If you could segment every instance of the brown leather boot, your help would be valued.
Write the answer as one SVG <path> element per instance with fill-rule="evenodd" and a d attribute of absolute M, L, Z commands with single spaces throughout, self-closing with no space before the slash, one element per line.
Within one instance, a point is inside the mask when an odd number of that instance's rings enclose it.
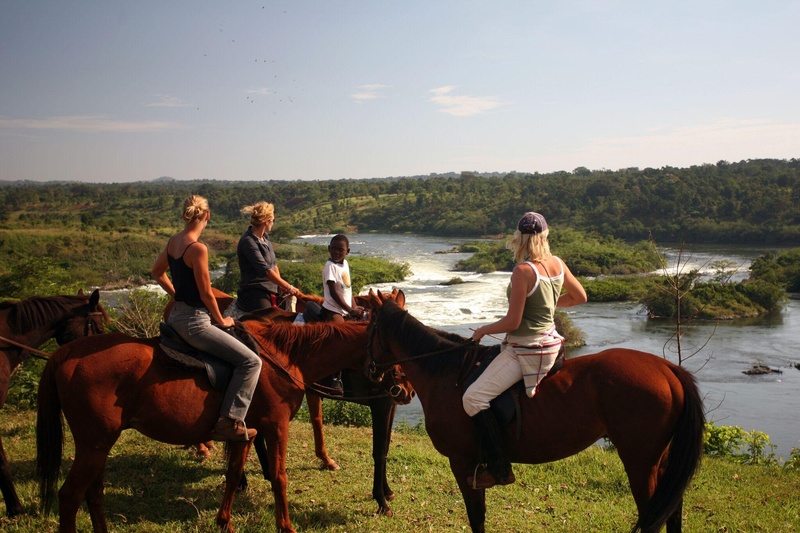
<path fill-rule="evenodd" d="M 218 420 L 212 431 L 211 438 L 218 441 L 247 441 L 256 436 L 257 432 L 255 429 L 248 429 L 243 421 L 225 417 Z"/>

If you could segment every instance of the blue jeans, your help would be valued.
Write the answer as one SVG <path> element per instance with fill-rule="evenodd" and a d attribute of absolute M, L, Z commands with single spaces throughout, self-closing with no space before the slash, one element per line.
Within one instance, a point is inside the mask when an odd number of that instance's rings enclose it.
<path fill-rule="evenodd" d="M 212 324 L 209 312 L 204 308 L 195 308 L 183 302 L 176 302 L 169 317 L 168 322 L 180 335 L 190 345 L 233 365 L 232 377 L 225 391 L 219 415 L 244 421 L 259 379 L 262 361 L 260 357 L 234 337 Z"/>

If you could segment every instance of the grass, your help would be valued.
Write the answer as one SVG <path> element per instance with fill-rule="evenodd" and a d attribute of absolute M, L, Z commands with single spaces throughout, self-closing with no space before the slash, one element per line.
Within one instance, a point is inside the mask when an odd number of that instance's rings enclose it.
<path fill-rule="evenodd" d="M 373 516 L 377 508 L 371 497 L 372 458 L 370 430 L 326 425 L 326 447 L 342 468 L 339 472 L 318 471 L 309 423 L 294 421 L 291 427 L 288 456 L 290 514 L 296 530 L 303 532 L 393 532 L 469 531 L 464 505 L 445 459 L 434 450 L 427 437 L 405 431 L 394 433 L 388 462 L 389 481 L 396 495 L 393 517 Z M 189 450 L 152 441 L 133 431 L 126 431 L 112 451 L 106 470 L 105 510 L 112 532 L 214 532 L 214 519 L 222 493 L 224 460 L 220 449 L 207 461 L 199 461 Z M 621 463 L 614 452 L 594 447 L 568 459 L 543 465 L 516 465 L 517 484 L 487 490 L 487 531 L 545 531 L 553 532 L 628 531 L 635 521 L 635 509 Z M 740 465 L 723 459 L 707 458 L 687 493 L 683 510 L 685 531 L 800 532 L 800 474 L 774 467 Z M 42 516 L 38 511 L 38 487 L 35 480 L 35 411 L 5 409 L 0 414 L 0 431 L 27 514 L 14 519 L 0 518 L 0 530 L 11 533 L 41 533 L 57 531 L 57 515 Z M 275 531 L 272 486 L 260 477 L 256 456 L 252 451 L 247 467 L 250 489 L 235 498 L 232 526 L 241 532 Z M 87 511 L 78 514 L 78 531 L 92 530 Z M 72 447 L 69 442 L 64 451 L 64 472 L 71 462 Z"/>

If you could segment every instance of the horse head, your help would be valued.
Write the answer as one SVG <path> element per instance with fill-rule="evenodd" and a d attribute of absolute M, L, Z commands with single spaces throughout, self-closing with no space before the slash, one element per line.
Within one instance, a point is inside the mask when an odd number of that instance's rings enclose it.
<path fill-rule="evenodd" d="M 82 290 L 78 291 L 79 305 L 70 312 L 62 324 L 58 325 L 54 336 L 58 344 L 62 345 L 81 337 L 104 333 L 106 325 L 110 322 L 108 314 L 99 302 L 99 290 L 95 289 L 90 296 L 86 297 Z"/>
<path fill-rule="evenodd" d="M 385 347 L 380 331 L 379 319 L 384 312 L 389 313 L 396 311 L 404 311 L 404 305 L 398 304 L 398 298 L 405 304 L 405 297 L 402 291 L 385 295 L 378 290 L 376 294 L 370 289 L 369 296 L 374 311 L 370 319 L 367 350 L 368 356 L 365 365 L 365 373 L 372 382 L 381 383 L 390 369 L 397 367 L 390 359 L 392 353 Z"/>

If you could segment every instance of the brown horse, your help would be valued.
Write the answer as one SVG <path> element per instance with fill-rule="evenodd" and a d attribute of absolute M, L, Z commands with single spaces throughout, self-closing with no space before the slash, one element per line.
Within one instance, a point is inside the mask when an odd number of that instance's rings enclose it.
<path fill-rule="evenodd" d="M 388 502 L 394 500 L 394 494 L 388 483 L 386 467 L 387 456 L 391 440 L 391 433 L 397 405 L 409 404 L 415 394 L 412 387 L 399 368 L 394 368 L 378 388 L 365 375 L 362 368 L 349 368 L 342 371 L 346 394 L 343 398 L 331 397 L 331 399 L 347 401 L 366 405 L 370 408 L 373 434 L 373 497 L 378 505 L 378 513 L 389 516 L 393 514 Z M 339 469 L 338 465 L 329 455 L 325 446 L 323 428 L 322 394 L 327 391 L 317 384 L 306 389 L 306 401 L 313 432 L 316 456 L 320 461 L 322 469 L 334 471 Z M 401 306 L 405 306 L 405 294 L 397 288 L 387 293 L 370 291 L 367 295 L 356 296 L 357 305 L 373 310 L 385 300 L 393 299 Z M 249 317 L 276 322 L 293 323 L 298 314 L 278 307 L 272 307 L 252 312 Z M 258 435 L 254 444 L 265 479 L 272 480 L 272 475 L 268 468 L 266 443 L 262 435 Z M 220 309 L 223 313 L 233 302 L 233 297 L 217 289 L 212 289 Z M 308 300 L 321 304 L 322 298 L 314 295 L 300 294 L 297 301 L 297 309 L 303 310 Z M 197 456 L 209 457 L 213 442 L 196 443 Z M 173 305 L 172 299 L 165 308 L 164 319 L 168 317 Z M 246 476 L 242 475 L 241 489 L 247 488 Z"/>
<path fill-rule="evenodd" d="M 219 410 L 222 394 L 213 389 L 205 375 L 174 366 L 161 351 L 158 339 L 135 339 L 119 333 L 77 340 L 57 350 L 46 365 L 39 386 L 39 407 L 37 421 L 37 467 L 43 508 L 49 508 L 55 496 L 55 486 L 60 468 L 63 437 L 60 419 L 62 410 L 72 433 L 76 449 L 74 462 L 59 492 L 60 532 L 74 532 L 76 516 L 82 501 L 86 498 L 95 533 L 108 531 L 102 506 L 104 470 L 109 451 L 124 429 L 133 428 L 153 439 L 174 444 L 191 444 L 208 440 Z M 263 361 L 259 383 L 246 419 L 247 426 L 255 429 L 267 440 L 277 528 L 282 532 L 294 532 L 288 515 L 286 461 L 289 422 L 301 405 L 306 386 L 345 367 L 366 362 L 367 324 L 310 324 L 301 328 L 286 324 L 268 324 L 252 318 L 241 322 L 259 344 Z M 230 515 L 234 497 L 251 442 L 233 444 L 228 465 L 225 493 L 215 521 L 219 527 L 231 531 Z"/>
<path fill-rule="evenodd" d="M 18 366 L 27 356 L 31 348 L 36 349 L 47 340 L 54 337 L 59 345 L 64 344 L 82 336 L 103 332 L 109 317 L 99 303 L 99 293 L 96 289 L 90 296 L 85 296 L 81 290 L 77 296 L 68 295 L 40 297 L 33 297 L 17 302 L 8 302 L 0 303 L 0 408 L 4 405 L 9 389 L 11 377 Z M 6 505 L 7 515 L 14 516 L 21 513 L 23 509 L 13 484 L 9 463 L 0 440 L 0 486 Z"/>
<path fill-rule="evenodd" d="M 693 377 L 688 371 L 654 355 L 627 349 L 612 349 L 567 360 L 560 371 L 542 381 L 533 400 L 522 395 L 519 422 L 512 422 L 505 431 L 512 462 L 535 464 L 558 460 L 577 453 L 606 436 L 613 443 L 624 466 L 638 511 L 638 519 L 633 530 L 654 533 L 666 524 L 668 533 L 680 532 L 683 495 L 701 459 L 704 418 L 702 401 Z M 459 382 L 472 349 L 484 353 L 497 347 L 478 347 L 465 338 L 460 344 L 447 339 L 388 301 L 373 317 L 370 332 L 370 356 L 377 372 L 399 363 L 417 390 L 425 416 L 426 429 L 436 449 L 447 457 L 465 502 L 472 532 L 483 532 L 485 519 L 485 489 L 471 489 L 466 480 L 480 459 L 472 422 L 462 408 L 463 389 L 451 385 Z"/>
<path fill-rule="evenodd" d="M 394 499 L 394 494 L 388 483 L 386 466 L 391 437 L 391 433 L 397 405 L 406 405 L 414 398 L 415 392 L 399 367 L 393 367 L 384 380 L 377 386 L 365 375 L 363 366 L 344 369 L 342 373 L 345 394 L 341 397 L 329 396 L 325 387 L 318 384 L 310 385 L 306 390 L 306 401 L 313 430 L 316 457 L 321 460 L 321 468 L 334 471 L 339 469 L 338 465 L 328 454 L 324 443 L 322 402 L 323 397 L 343 401 L 347 401 L 368 406 L 371 414 L 373 442 L 372 454 L 373 460 L 373 497 L 378 504 L 378 514 L 392 516 L 392 511 L 388 503 Z M 394 299 L 400 307 L 405 305 L 405 295 L 396 289 L 390 293 L 373 292 L 361 297 L 360 306 L 373 310 L 379 307 L 385 299 Z M 297 314 L 278 308 L 269 308 L 253 312 L 250 316 L 277 322 L 294 322 Z M 266 459 L 267 448 L 263 438 L 260 434 L 255 440 L 255 448 L 261 463 L 263 476 L 268 480 L 272 479 Z M 246 488 L 246 479 L 243 475 L 242 488 Z"/>

